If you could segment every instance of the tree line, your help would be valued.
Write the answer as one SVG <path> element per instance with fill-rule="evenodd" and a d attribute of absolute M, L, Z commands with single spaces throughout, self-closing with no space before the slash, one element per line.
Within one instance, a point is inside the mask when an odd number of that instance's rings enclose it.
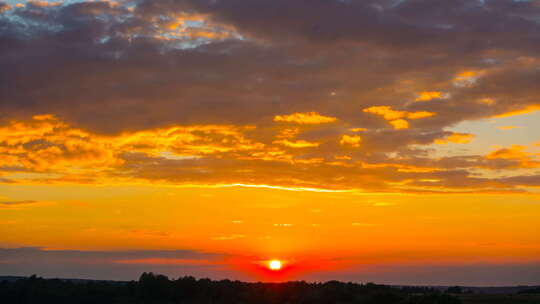
<path fill-rule="evenodd" d="M 301 281 L 281 283 L 250 283 L 226 280 L 216 281 L 208 279 L 196 279 L 192 277 L 182 277 L 175 280 L 162 275 L 143 273 L 138 281 L 125 282 L 103 281 L 80 281 L 57 279 L 45 279 L 34 276 L 14 281 L 0 281 L 0 302 L 14 304 L 105 304 L 109 303 L 114 304 L 174 304 L 178 303 L 187 304 L 317 304 L 346 304 L 460 304 L 460 300 L 453 296 L 430 288 L 420 287 L 410 287 L 398 288 L 370 283 L 362 284 L 333 281 L 322 283 L 309 283 Z"/>

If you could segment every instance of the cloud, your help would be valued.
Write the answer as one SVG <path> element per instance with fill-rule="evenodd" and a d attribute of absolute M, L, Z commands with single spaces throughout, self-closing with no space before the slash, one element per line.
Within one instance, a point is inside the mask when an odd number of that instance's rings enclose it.
<path fill-rule="evenodd" d="M 349 130 L 353 132 L 365 132 L 369 130 L 365 128 L 364 128 L 350 128 Z"/>
<path fill-rule="evenodd" d="M 511 130 L 515 129 L 522 128 L 521 126 L 501 126 L 497 127 L 497 128 L 504 131 Z"/>
<path fill-rule="evenodd" d="M 366 223 L 360 222 L 354 222 L 350 225 L 357 227 L 361 227 L 368 228 L 378 226 L 377 224 Z"/>
<path fill-rule="evenodd" d="M 113 156 L 110 144 L 102 137 L 96 136 L 91 138 L 89 133 L 79 129 L 71 128 L 51 115 L 35 115 L 31 121 L 17 122 L 13 121 L 7 125 L 0 127 L 0 154 L 5 166 L 19 167 L 39 171 L 53 170 L 61 167 L 117 164 L 121 161 Z"/>
<path fill-rule="evenodd" d="M 287 128 L 282 130 L 281 130 L 277 136 L 275 137 L 279 138 L 283 138 L 287 139 L 294 138 L 300 133 L 300 129 L 298 128 Z"/>
<path fill-rule="evenodd" d="M 218 236 L 210 238 L 213 240 L 222 241 L 228 241 L 232 240 L 241 239 L 245 238 L 246 236 L 242 234 L 234 234 L 232 235 Z"/>
<path fill-rule="evenodd" d="M 379 115 L 389 122 L 395 129 L 405 129 L 409 128 L 409 123 L 403 118 L 411 119 L 411 120 L 431 117 L 436 115 L 436 113 L 424 111 L 413 112 L 401 111 L 394 110 L 389 106 L 373 106 L 362 110 L 363 112 L 368 113 Z"/>
<path fill-rule="evenodd" d="M 533 113 L 540 110 L 540 105 L 530 105 L 520 109 L 515 110 L 511 110 L 511 111 L 496 115 L 495 117 L 498 118 L 502 118 L 520 115 L 528 114 Z"/>
<path fill-rule="evenodd" d="M 362 141 L 362 138 L 359 136 L 355 135 L 351 136 L 347 135 L 343 135 L 340 141 L 340 144 L 346 146 L 348 145 L 354 147 L 359 147 Z"/>
<path fill-rule="evenodd" d="M 321 144 L 314 142 L 310 142 L 303 140 L 290 141 L 285 139 L 283 140 L 278 140 L 273 142 L 273 143 L 283 145 L 292 148 L 306 148 L 317 147 Z"/>
<path fill-rule="evenodd" d="M 521 176 L 517 176 L 505 178 L 501 180 L 502 182 L 517 186 L 534 187 L 540 187 L 540 175 L 536 174 L 536 175 Z"/>
<path fill-rule="evenodd" d="M 101 251 L 61 250 L 47 249 L 36 247 L 23 247 L 21 248 L 0 248 L 0 259 L 5 264 L 17 263 L 22 264 L 30 262 L 40 262 L 53 264 L 62 263 L 75 263 L 88 264 L 113 263 L 118 260 L 125 260 L 153 258 L 168 259 L 174 258 L 181 259 L 195 259 L 199 260 L 214 259 L 224 257 L 224 255 L 185 250 L 137 250 L 115 251 Z"/>
<path fill-rule="evenodd" d="M 429 101 L 435 99 L 440 99 L 445 98 L 445 96 L 442 92 L 438 91 L 424 91 L 419 93 L 418 92 L 418 96 L 415 101 Z"/>
<path fill-rule="evenodd" d="M 55 204 L 52 202 L 41 201 L 29 200 L 21 200 L 19 201 L 1 201 L 0 204 L 0 209 L 15 210 L 19 210 L 23 208 L 37 206 L 49 206 Z"/>
<path fill-rule="evenodd" d="M 354 115 L 355 111 L 382 103 L 402 110 L 409 99 L 430 86 L 449 94 L 444 105 L 428 105 L 438 116 L 415 125 L 441 128 L 463 120 L 494 116 L 531 105 L 534 94 L 534 59 L 537 7 L 529 2 L 516 3 L 510 0 L 469 4 L 463 2 L 439 3 L 437 8 L 427 1 L 405 1 L 391 5 L 386 1 L 318 1 L 309 7 L 288 1 L 257 0 L 252 3 L 189 0 L 179 2 L 169 1 L 158 4 L 147 1 L 113 4 L 103 1 L 70 3 L 49 7 L 31 5 L 8 12 L 20 18 L 2 18 L 2 56 L 6 71 L 21 71 L 2 76 L 2 112 L 11 117 L 51 112 L 80 127 L 103 133 L 152 128 L 173 124 L 211 123 L 216 124 L 250 124 L 287 113 L 332 113 L 331 117 L 352 125 L 362 122 L 363 118 Z M 491 108 L 471 103 L 490 98 L 498 102 Z M 513 93 L 496 83 L 508 83 L 509 78 L 516 87 Z M 456 86 L 453 82 L 477 79 L 470 86 Z M 340 45 L 347 45 L 339 55 L 330 50 Z M 318 15 L 330 21 L 323 26 L 316 22 Z M 364 123 L 366 127 L 377 127 L 377 123 L 369 120 Z M 490 24 L 506 24 L 504 28 L 487 26 Z M 361 45 L 364 51 L 361 55 L 354 49 Z M 289 11 L 287 15 L 273 13 L 281 10 Z M 69 73 L 74 70 L 85 70 L 85 73 Z M 330 99 L 329 92 L 340 92 Z M 490 38 L 483 41 L 479 33 Z M 429 54 L 445 54 L 436 58 Z M 170 111 L 160 111 L 155 108 L 166 108 Z M 370 70 L 380 71 L 375 76 Z"/>
<path fill-rule="evenodd" d="M 527 147 L 520 145 L 512 145 L 511 147 L 498 149 L 486 155 L 486 158 L 490 160 L 505 160 L 512 161 L 511 166 L 519 168 L 540 168 L 540 160 L 531 153 L 525 151 Z"/>
<path fill-rule="evenodd" d="M 458 73 L 455 78 L 453 82 L 455 86 L 462 87 L 470 87 L 474 86 L 480 76 L 482 76 L 483 72 L 469 70 L 467 71 L 463 71 Z"/>
<path fill-rule="evenodd" d="M 336 121 L 337 119 L 334 117 L 323 116 L 318 113 L 314 112 L 309 112 L 305 113 L 297 113 L 286 115 L 278 115 L 274 117 L 274 122 L 288 122 L 302 124 L 318 124 L 331 123 Z"/>
<path fill-rule="evenodd" d="M 493 152 L 492 152 L 486 156 L 489 159 L 519 159 L 528 158 L 529 154 L 523 151 L 527 148 L 526 147 L 521 145 L 514 145 L 509 148 L 505 148 L 499 149 Z"/>
<path fill-rule="evenodd" d="M 363 109 L 363 112 L 368 113 L 370 113 L 378 115 L 383 116 L 384 119 L 390 121 L 400 119 L 406 117 L 408 117 L 408 113 L 404 111 L 396 111 L 391 108 L 393 107 L 387 106 L 374 106 L 369 108 Z"/>
<path fill-rule="evenodd" d="M 462 133 L 456 133 L 452 132 L 451 134 L 442 139 L 436 139 L 435 142 L 437 144 L 446 144 L 450 143 L 463 144 L 467 144 L 471 142 L 474 138 L 475 136 L 474 134 Z"/>
<path fill-rule="evenodd" d="M 397 130 L 406 129 L 410 128 L 409 127 L 409 122 L 403 119 L 395 119 L 397 120 L 392 120 L 388 122 Z"/>
<path fill-rule="evenodd" d="M 3 2 L 0 2 L 0 13 L 3 13 L 8 11 L 12 9 L 12 6 L 7 3 Z"/>
<path fill-rule="evenodd" d="M 104 251 L 57 250 L 32 247 L 24 247 L 22 248 L 0 248 L 0 262 L 2 269 L 13 275 L 21 275 L 28 276 L 34 274 L 47 277 L 130 280 L 137 279 L 143 271 L 152 271 L 176 276 L 191 275 L 205 277 L 227 277 L 235 274 L 223 269 L 224 261 L 231 256 L 217 253 L 209 253 L 187 250 L 146 250 Z"/>
<path fill-rule="evenodd" d="M 6 201 L 0 202 L 0 205 L 7 206 L 12 206 L 25 205 L 29 205 L 38 203 L 38 201 L 29 200 L 25 200 L 23 201 Z"/>
<path fill-rule="evenodd" d="M 197 157 L 201 155 L 206 155 L 263 149 L 264 144 L 253 142 L 244 137 L 243 132 L 254 128 L 247 126 L 240 127 L 223 125 L 208 125 L 178 126 L 134 132 L 128 132 L 115 136 L 105 136 L 72 127 L 51 115 L 39 115 L 28 121 L 13 121 L 6 126 L 0 128 L 0 157 L 4 160 L 3 164 L 40 172 L 52 171 L 65 173 L 82 169 L 90 169 L 111 168 L 121 166 L 125 161 L 121 155 L 126 152 L 142 152 L 151 155 L 161 155 L 168 150 L 180 159 Z"/>
<path fill-rule="evenodd" d="M 309 4 L 280 0 L 226 1 L 188 0 L 120 2 L 92 1 L 66 2 L 56 5 L 28 4 L 5 11 L 0 17 L 0 113 L 0 181 L 18 183 L 133 183 L 150 181 L 162 184 L 212 186 L 239 184 L 299 189 L 409 191 L 458 191 L 467 181 L 477 191 L 516 190 L 515 186 L 495 177 L 493 170 L 506 170 L 504 174 L 515 175 L 524 166 L 535 167 L 536 157 L 530 154 L 528 160 L 468 154 L 457 158 L 434 158 L 429 149 L 434 142 L 467 143 L 472 137 L 448 130 L 458 123 L 534 111 L 538 108 L 540 58 L 537 53 L 540 9 L 531 1 L 363 1 L 315 1 Z M 491 171 L 481 178 L 474 177 L 478 170 Z M 361 144 L 354 136 L 346 132 L 361 132 Z M 445 102 L 411 102 L 435 100 L 443 97 Z M 363 149 L 348 149 L 359 143 Z M 336 159 L 346 154 L 351 159 Z"/>
<path fill-rule="evenodd" d="M 132 264 L 153 265 L 211 265 L 222 264 L 214 261 L 203 260 L 189 259 L 183 259 L 161 258 L 149 258 L 145 259 L 138 259 L 118 260 L 114 263 L 123 264 Z"/>
<path fill-rule="evenodd" d="M 54 204 L 51 202 L 38 201 L 30 200 L 23 200 L 21 201 L 6 201 L 0 202 L 0 209 L 11 210 L 19 210 L 23 208 L 31 207 L 36 206 L 46 206 Z"/>
<path fill-rule="evenodd" d="M 342 270 L 330 271 L 308 275 L 307 280 L 324 281 L 339 278 L 343 281 L 359 281 L 364 282 L 372 280 L 381 284 L 400 285 L 426 285 L 453 286 L 457 285 L 464 286 L 504 286 L 535 285 L 540 274 L 538 262 L 515 263 L 511 262 L 487 263 L 458 263 L 444 265 L 439 263 L 410 263 L 403 265 L 394 263 L 384 264 L 352 266 L 346 267 Z M 362 255 L 358 260 L 367 260 Z"/>
<path fill-rule="evenodd" d="M 502 179 L 476 178 L 467 170 L 511 170 L 539 167 L 536 155 L 526 152 L 522 146 L 502 149 L 486 156 L 474 155 L 465 157 L 430 159 L 424 150 L 401 150 L 399 159 L 387 153 L 406 143 L 426 146 L 434 143 L 466 143 L 472 138 L 471 134 L 448 132 L 427 132 L 418 134 L 416 130 L 405 130 L 398 132 L 392 130 L 364 131 L 361 135 L 344 135 L 332 132 L 320 137 L 321 130 L 303 131 L 302 136 L 320 139 L 316 142 L 295 138 L 301 130 L 273 126 L 261 129 L 251 126 L 207 125 L 174 126 L 108 135 L 101 135 L 83 129 L 75 128 L 51 115 L 38 115 L 27 121 L 12 121 L 0 127 L 3 145 L 0 145 L 0 157 L 10 161 L 14 167 L 2 167 L 4 178 L 13 182 L 31 184 L 58 184 L 133 183 L 148 182 L 182 186 L 217 187 L 236 185 L 262 186 L 301 191 L 387 191 L 398 192 L 425 191 L 436 188 L 440 191 L 456 191 L 464 186 L 481 191 L 493 191 L 494 187 L 508 191 L 518 191 L 514 185 Z M 362 150 L 354 154 L 343 156 L 343 149 L 361 146 Z M 18 172 L 33 173 L 27 176 Z"/>
<path fill-rule="evenodd" d="M 294 224 L 286 223 L 276 223 L 272 225 L 275 227 L 292 227 L 293 225 Z"/>

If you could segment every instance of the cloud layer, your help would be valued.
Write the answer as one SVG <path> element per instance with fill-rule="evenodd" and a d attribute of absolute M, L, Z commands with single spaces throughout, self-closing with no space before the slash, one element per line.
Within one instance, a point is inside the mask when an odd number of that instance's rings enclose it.
<path fill-rule="evenodd" d="M 82 183 L 150 181 L 171 184 L 217 185 L 234 183 L 344 190 L 423 192 L 527 191 L 526 187 L 538 187 L 538 156 L 532 145 L 494 148 L 489 154 L 436 157 L 432 154 L 437 145 L 469 144 L 476 135 L 448 130 L 460 122 L 530 113 L 540 109 L 538 98 L 540 31 L 538 1 L 385 0 L 292 2 L 285 0 L 224 1 L 220 0 L 172 0 L 164 1 L 89 1 L 58 3 L 28 1 L 22 5 L 0 2 L 0 136 L 1 182 L 78 182 Z"/>

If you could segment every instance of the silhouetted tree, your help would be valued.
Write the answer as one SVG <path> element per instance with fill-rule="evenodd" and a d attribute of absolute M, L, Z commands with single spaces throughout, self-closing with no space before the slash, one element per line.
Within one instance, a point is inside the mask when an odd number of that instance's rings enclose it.
<path fill-rule="evenodd" d="M 456 294 L 461 294 L 463 293 L 463 289 L 459 286 L 455 286 L 447 288 L 447 293 Z"/>
<path fill-rule="evenodd" d="M 426 288 L 398 288 L 370 283 L 366 284 L 346 283 L 335 281 L 323 283 L 290 282 L 284 283 L 248 283 L 228 280 L 216 281 L 186 277 L 171 280 L 165 276 L 151 273 L 143 273 L 138 281 L 126 282 L 44 279 L 35 276 L 10 282 L 0 282 L 0 303 L 19 304 L 109 304 L 167 304 L 171 303 L 194 304 L 290 304 L 324 304 L 328 303 L 337 304 L 460 304 L 458 298 Z"/>

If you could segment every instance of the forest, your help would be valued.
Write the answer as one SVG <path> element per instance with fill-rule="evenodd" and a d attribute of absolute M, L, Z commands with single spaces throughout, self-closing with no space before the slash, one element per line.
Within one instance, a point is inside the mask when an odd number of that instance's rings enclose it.
<path fill-rule="evenodd" d="M 261 304 L 303 304 L 333 303 L 346 304 L 350 303 L 365 304 L 458 304 L 462 303 L 458 297 L 428 287 L 404 287 L 400 288 L 370 283 L 362 284 L 333 281 L 322 283 L 293 282 L 279 283 L 250 283 L 226 280 L 216 281 L 208 279 L 196 279 L 192 277 L 183 277 L 171 280 L 167 276 L 150 273 L 143 273 L 138 281 L 127 282 L 45 279 L 34 276 L 16 280 L 0 282 L 0 302 L 14 304 L 108 304 L 134 304 L 138 303 L 159 304 L 179 303 L 248 304 L 254 303 Z"/>

